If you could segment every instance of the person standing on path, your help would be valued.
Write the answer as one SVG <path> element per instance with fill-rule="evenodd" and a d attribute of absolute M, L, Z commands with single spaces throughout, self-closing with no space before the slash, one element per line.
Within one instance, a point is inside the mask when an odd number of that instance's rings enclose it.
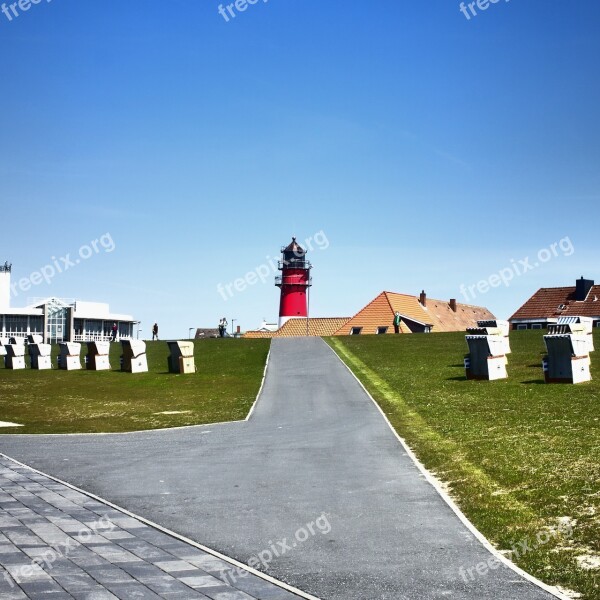
<path fill-rule="evenodd" d="M 118 329 L 116 322 L 114 322 L 111 331 L 112 332 L 111 339 L 112 342 L 116 342 L 117 337 Z"/>

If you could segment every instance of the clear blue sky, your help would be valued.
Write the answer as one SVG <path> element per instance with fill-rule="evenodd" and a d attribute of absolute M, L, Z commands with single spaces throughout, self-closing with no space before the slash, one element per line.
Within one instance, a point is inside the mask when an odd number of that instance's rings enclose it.
<path fill-rule="evenodd" d="M 182 337 L 193 326 L 215 326 L 220 317 L 236 318 L 245 330 L 278 315 L 278 292 L 270 277 L 225 302 L 216 289 L 260 266 L 295 234 L 301 240 L 323 230 L 330 247 L 313 252 L 312 315 L 351 316 L 383 289 L 463 300 L 459 285 L 470 286 L 568 236 L 575 252 L 560 256 L 472 300 L 507 318 L 538 286 L 567 285 L 582 275 L 599 280 L 598 231 L 600 212 L 600 4 L 595 0 L 516 0 L 500 2 L 467 21 L 455 0 L 420 2 L 313 0 L 262 0 L 227 23 L 218 12 L 218 0 L 163 0 L 44 1 L 10 21 L 0 12 L 1 95 L 0 174 L 0 259 L 13 261 L 13 281 L 109 232 L 115 244 L 114 252 L 98 254 L 12 301 L 22 307 L 29 296 L 51 295 L 109 302 L 113 311 L 135 314 L 147 336 L 152 322 L 158 320 L 164 337 Z"/>

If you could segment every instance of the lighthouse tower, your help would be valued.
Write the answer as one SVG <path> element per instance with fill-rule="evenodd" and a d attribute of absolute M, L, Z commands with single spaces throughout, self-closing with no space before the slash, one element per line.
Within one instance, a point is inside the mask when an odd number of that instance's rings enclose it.
<path fill-rule="evenodd" d="M 283 273 L 275 279 L 275 285 L 281 289 L 279 320 L 280 329 L 285 322 L 292 318 L 308 318 L 308 291 L 312 284 L 312 279 L 310 275 L 311 265 L 306 259 L 306 252 L 296 241 L 295 236 L 288 246 L 282 248 L 282 259 L 279 263 L 279 270 Z"/>

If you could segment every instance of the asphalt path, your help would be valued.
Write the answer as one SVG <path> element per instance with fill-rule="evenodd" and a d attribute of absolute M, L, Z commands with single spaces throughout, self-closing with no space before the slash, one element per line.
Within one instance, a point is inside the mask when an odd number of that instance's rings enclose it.
<path fill-rule="evenodd" d="M 254 412 L 247 422 L 165 431 L 112 435 L 44 436 L 0 436 L 0 452 L 97 495 L 202 544 L 252 566 L 324 600 L 420 600 L 439 599 L 545 600 L 554 597 L 512 571 L 491 561 L 492 569 L 484 567 L 493 557 L 474 536 L 417 468 L 361 386 L 322 340 L 314 338 L 273 340 L 266 382 Z"/>

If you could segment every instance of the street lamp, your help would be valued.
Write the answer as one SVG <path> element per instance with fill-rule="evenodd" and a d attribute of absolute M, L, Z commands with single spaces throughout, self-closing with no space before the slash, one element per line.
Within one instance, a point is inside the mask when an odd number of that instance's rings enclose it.
<path fill-rule="evenodd" d="M 191 334 L 191 332 L 195 329 L 194 327 L 190 327 L 188 331 L 188 337 L 190 341 L 192 339 Z"/>
<path fill-rule="evenodd" d="M 232 327 L 232 337 L 234 334 L 234 322 L 238 319 L 232 319 L 232 323 L 231 321 Z"/>

